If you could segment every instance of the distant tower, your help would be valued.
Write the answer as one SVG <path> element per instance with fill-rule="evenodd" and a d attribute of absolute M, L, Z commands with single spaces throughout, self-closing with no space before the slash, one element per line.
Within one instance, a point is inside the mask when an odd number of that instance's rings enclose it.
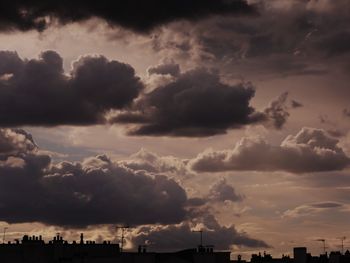
<path fill-rule="evenodd" d="M 80 244 L 84 244 L 84 237 L 83 233 L 81 233 L 80 238 Z"/>
<path fill-rule="evenodd" d="M 294 263 L 306 263 L 307 261 L 307 251 L 306 247 L 296 247 L 293 249 L 294 257 Z"/>

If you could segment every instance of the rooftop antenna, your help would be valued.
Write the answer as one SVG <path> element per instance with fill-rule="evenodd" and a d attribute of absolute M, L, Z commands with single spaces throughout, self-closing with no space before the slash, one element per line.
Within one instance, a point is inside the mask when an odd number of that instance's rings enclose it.
<path fill-rule="evenodd" d="M 345 236 L 338 238 L 342 241 L 341 242 L 342 256 L 344 253 L 344 240 L 347 238 Z"/>
<path fill-rule="evenodd" d="M 5 244 L 5 241 L 6 231 L 8 228 L 9 227 L 4 227 L 3 234 L 3 244 Z"/>
<path fill-rule="evenodd" d="M 117 232 L 120 228 L 121 230 L 121 246 L 120 251 L 123 252 L 123 248 L 124 244 L 125 236 L 124 234 L 126 229 L 128 229 L 131 227 L 128 225 L 124 225 L 120 226 L 116 226 Z"/>
<path fill-rule="evenodd" d="M 200 245 L 202 248 L 203 244 L 203 230 L 192 230 L 192 232 L 200 233 Z"/>
<path fill-rule="evenodd" d="M 325 255 L 326 253 L 326 240 L 324 239 L 318 239 L 315 241 L 319 241 L 323 243 L 323 251 Z"/>

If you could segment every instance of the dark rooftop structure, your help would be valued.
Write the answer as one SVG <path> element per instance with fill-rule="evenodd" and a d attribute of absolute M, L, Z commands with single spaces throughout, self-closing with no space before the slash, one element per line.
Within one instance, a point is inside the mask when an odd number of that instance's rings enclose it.
<path fill-rule="evenodd" d="M 230 263 L 230 252 L 214 252 L 213 246 L 198 246 L 198 248 L 190 249 L 169 253 L 165 253 L 147 252 L 147 246 L 139 246 L 137 252 L 123 252 L 118 244 L 113 244 L 107 241 L 99 244 L 94 241 L 85 241 L 82 233 L 79 242 L 74 241 L 70 243 L 64 240 L 59 234 L 46 244 L 41 236 L 32 236 L 24 235 L 21 241 L 18 240 L 14 243 L 0 244 L 0 263 L 56 263 L 60 262 L 93 263 L 117 263 L 121 262 L 126 263 L 193 263 Z"/>
<path fill-rule="evenodd" d="M 200 245 L 196 248 L 192 248 L 174 252 L 160 253 L 147 251 L 147 246 L 143 245 L 138 246 L 137 252 L 126 252 L 117 244 L 106 241 L 99 243 L 92 241 L 84 240 L 84 236 L 82 233 L 78 242 L 74 241 L 69 243 L 58 233 L 51 241 L 45 242 L 41 236 L 23 236 L 22 240 L 18 240 L 4 244 L 0 244 L 0 263 L 59 263 L 63 262 L 80 263 L 246 263 L 250 261 L 243 260 L 239 254 L 236 260 L 230 260 L 230 252 L 222 252 L 214 251 L 214 246 L 206 246 Z M 251 255 L 250 263 L 350 263 L 350 253 L 347 249 L 345 253 L 337 251 L 322 254 L 318 256 L 313 256 L 307 252 L 307 247 L 295 247 L 293 250 L 293 259 L 288 255 L 284 255 L 280 258 L 274 258 L 269 254 L 265 252 Z"/>

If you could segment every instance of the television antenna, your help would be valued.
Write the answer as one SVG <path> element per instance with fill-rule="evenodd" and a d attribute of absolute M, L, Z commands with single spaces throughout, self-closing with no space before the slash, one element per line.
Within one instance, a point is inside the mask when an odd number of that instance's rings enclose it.
<path fill-rule="evenodd" d="M 128 229 L 131 227 L 128 225 L 123 225 L 121 226 L 116 226 L 117 232 L 120 228 L 121 232 L 121 244 L 120 251 L 123 252 L 124 243 L 125 239 L 125 233 L 126 229 Z"/>
<path fill-rule="evenodd" d="M 192 230 L 192 232 L 196 233 L 200 233 L 200 245 L 202 248 L 203 244 L 203 230 Z"/>
<path fill-rule="evenodd" d="M 344 240 L 347 238 L 345 236 L 338 238 L 342 241 L 341 242 L 342 256 L 344 253 Z"/>
<path fill-rule="evenodd" d="M 3 234 L 3 244 L 5 244 L 5 241 L 6 231 L 8 228 L 9 227 L 4 227 Z"/>
<path fill-rule="evenodd" d="M 323 251 L 325 255 L 326 252 L 326 240 L 324 239 L 318 239 L 315 241 L 319 241 L 323 243 Z"/>

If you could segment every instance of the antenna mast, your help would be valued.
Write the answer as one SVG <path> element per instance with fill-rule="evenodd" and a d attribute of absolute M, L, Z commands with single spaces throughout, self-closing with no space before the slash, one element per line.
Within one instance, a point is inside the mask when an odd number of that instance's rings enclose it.
<path fill-rule="evenodd" d="M 347 238 L 344 236 L 339 238 L 341 241 L 342 255 L 344 255 L 344 240 Z"/>
<path fill-rule="evenodd" d="M 4 227 L 3 234 L 3 244 L 5 244 L 5 239 L 6 231 L 8 228 L 9 227 Z"/>
<path fill-rule="evenodd" d="M 326 253 L 326 240 L 324 239 L 318 239 L 315 241 L 319 241 L 323 243 L 323 251 L 325 255 Z"/>
<path fill-rule="evenodd" d="M 121 246 L 120 251 L 123 252 L 123 249 L 125 237 L 124 232 L 125 234 L 125 230 L 130 228 L 130 226 L 126 225 L 122 225 L 124 226 L 116 226 L 117 232 L 120 228 L 121 230 Z"/>
<path fill-rule="evenodd" d="M 200 233 L 200 245 L 202 248 L 203 244 L 203 235 L 202 237 L 203 233 L 203 230 L 192 230 L 192 232 Z"/>

